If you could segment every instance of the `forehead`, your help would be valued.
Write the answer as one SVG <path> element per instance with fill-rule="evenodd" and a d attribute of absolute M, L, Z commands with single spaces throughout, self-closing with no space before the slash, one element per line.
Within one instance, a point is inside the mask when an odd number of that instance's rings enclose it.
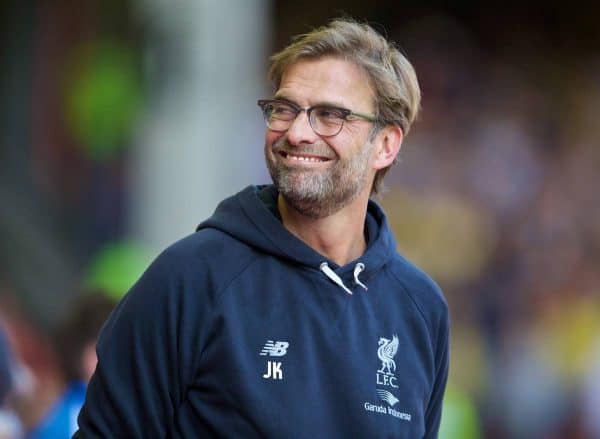
<path fill-rule="evenodd" d="M 356 111 L 371 111 L 373 107 L 373 95 L 367 75 L 364 70 L 353 62 L 333 57 L 327 57 L 316 59 L 301 59 L 290 65 L 283 74 L 279 88 L 275 97 L 284 97 L 292 100 L 300 105 L 305 106 L 328 103 L 351 108 Z"/>

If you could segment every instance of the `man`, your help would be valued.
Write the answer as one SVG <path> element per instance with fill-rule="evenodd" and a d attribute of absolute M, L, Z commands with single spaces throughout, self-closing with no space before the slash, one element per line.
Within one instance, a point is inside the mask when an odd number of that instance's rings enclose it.
<path fill-rule="evenodd" d="M 43 439 L 48 438 L 59 439 L 72 437 L 77 429 L 77 417 L 85 399 L 86 387 L 95 369 L 97 360 L 95 350 L 96 340 L 103 324 L 115 306 L 114 300 L 101 291 L 89 290 L 77 297 L 60 320 L 53 332 L 52 337 L 61 368 L 64 387 L 61 392 L 45 411 L 34 427 L 27 433 L 27 439 Z"/>
<path fill-rule="evenodd" d="M 19 420 L 7 401 L 13 392 L 15 377 L 15 365 L 12 351 L 4 325 L 2 316 L 0 314 L 0 439 L 10 439 L 22 437 L 22 426 Z"/>
<path fill-rule="evenodd" d="M 12 367 L 12 355 L 8 340 L 3 327 L 1 317 L 0 320 L 0 409 L 1 409 L 13 386 Z"/>
<path fill-rule="evenodd" d="M 272 58 L 270 76 L 277 90 L 273 99 L 259 101 L 267 126 L 264 153 L 274 186 L 249 187 L 221 203 L 212 217 L 198 226 L 197 232 L 175 244 L 161 254 L 123 300 L 103 330 L 97 347 L 99 362 L 78 421 L 83 437 L 260 437 L 305 438 L 384 437 L 436 437 L 448 367 L 448 311 L 440 290 L 429 278 L 399 255 L 383 211 L 368 198 L 380 188 L 383 175 L 396 159 L 402 141 L 418 111 L 420 95 L 413 67 L 393 46 L 368 26 L 345 20 L 337 20 L 298 39 Z"/>

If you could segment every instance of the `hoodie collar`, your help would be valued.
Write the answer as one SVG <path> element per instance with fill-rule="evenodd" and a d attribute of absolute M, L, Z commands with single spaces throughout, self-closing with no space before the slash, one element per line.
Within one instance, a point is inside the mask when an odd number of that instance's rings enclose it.
<path fill-rule="evenodd" d="M 260 251 L 318 270 L 323 262 L 327 262 L 328 266 L 340 276 L 353 271 L 358 263 L 364 264 L 364 275 L 368 276 L 370 272 L 378 270 L 391 258 L 395 251 L 396 246 L 383 211 L 374 201 L 370 200 L 367 208 L 366 225 L 368 241 L 367 249 L 361 257 L 341 267 L 313 249 L 287 230 L 283 225 L 277 210 L 277 189 L 272 185 L 264 186 L 249 186 L 237 194 L 221 202 L 212 216 L 198 226 L 197 230 L 208 228 L 218 229 Z"/>

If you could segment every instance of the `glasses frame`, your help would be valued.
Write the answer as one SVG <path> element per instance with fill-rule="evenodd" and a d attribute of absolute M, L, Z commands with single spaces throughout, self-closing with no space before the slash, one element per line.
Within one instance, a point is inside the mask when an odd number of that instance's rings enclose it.
<path fill-rule="evenodd" d="M 301 112 L 306 112 L 308 120 L 312 130 L 318 135 L 322 137 L 333 137 L 340 133 L 343 127 L 345 122 L 354 120 L 352 118 L 362 119 L 373 123 L 377 122 L 376 116 L 368 114 L 353 111 L 346 108 L 329 105 L 320 104 L 309 107 L 302 107 L 290 101 L 279 99 L 262 99 L 257 102 L 262 111 L 264 119 L 267 126 L 270 130 L 277 132 L 284 132 L 288 130 Z M 338 111 L 342 114 L 342 122 L 339 127 L 338 131 L 333 134 L 324 135 L 318 132 L 314 126 L 316 119 L 312 115 L 314 110 L 319 108 L 327 108 Z M 289 120 L 290 126 L 283 130 L 279 130 L 271 128 L 266 111 L 267 106 L 274 103 L 287 105 L 295 110 L 296 114 L 293 118 Z"/>

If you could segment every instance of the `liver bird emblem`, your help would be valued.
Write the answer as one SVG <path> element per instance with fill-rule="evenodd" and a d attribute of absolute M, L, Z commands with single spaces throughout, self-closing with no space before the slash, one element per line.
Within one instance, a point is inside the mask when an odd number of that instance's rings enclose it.
<path fill-rule="evenodd" d="M 377 353 L 379 358 L 382 362 L 382 367 L 378 372 L 390 375 L 395 372 L 396 366 L 394 359 L 393 359 L 396 354 L 398 349 L 399 341 L 397 335 L 393 335 L 392 340 L 381 337 L 378 342 L 379 346 Z"/>

